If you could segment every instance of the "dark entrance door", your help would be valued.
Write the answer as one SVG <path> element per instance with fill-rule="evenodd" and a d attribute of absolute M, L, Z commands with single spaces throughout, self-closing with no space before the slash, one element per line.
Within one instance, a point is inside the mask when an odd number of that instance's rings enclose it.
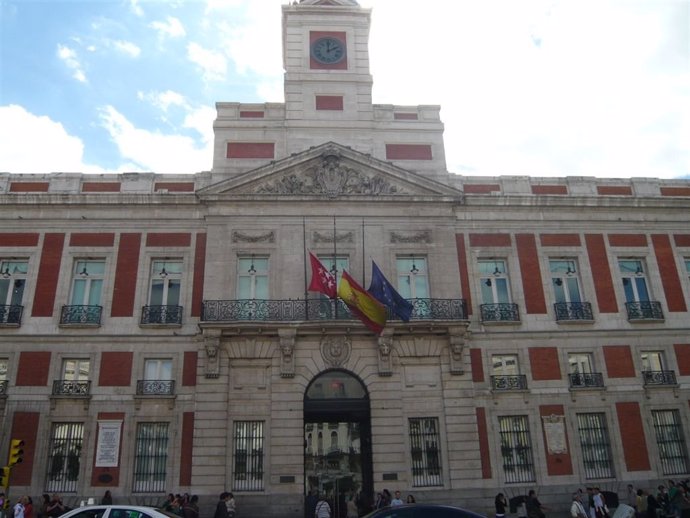
<path fill-rule="evenodd" d="M 331 507 L 333 518 L 345 518 L 348 506 L 357 506 L 360 512 L 368 511 L 373 492 L 370 416 L 369 396 L 364 385 L 350 373 L 340 370 L 330 370 L 314 379 L 307 389 L 304 401 L 305 467 L 305 517 L 312 518 L 316 492 L 326 496 Z"/>

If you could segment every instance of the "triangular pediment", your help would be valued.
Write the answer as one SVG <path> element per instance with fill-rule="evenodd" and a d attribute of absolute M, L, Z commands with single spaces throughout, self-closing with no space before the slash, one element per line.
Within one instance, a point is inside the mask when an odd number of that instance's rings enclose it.
<path fill-rule="evenodd" d="M 457 202 L 462 199 L 462 192 L 429 178 L 332 142 L 328 142 L 258 168 L 201 189 L 197 193 L 200 197 L 219 196 L 262 197 L 266 196 L 335 198 L 346 197 L 434 198 L 445 197 Z"/>
<path fill-rule="evenodd" d="M 300 0 L 300 4 L 309 5 L 317 5 L 322 6 L 320 5 L 333 6 L 355 6 L 359 5 L 357 1 L 353 0 Z"/>

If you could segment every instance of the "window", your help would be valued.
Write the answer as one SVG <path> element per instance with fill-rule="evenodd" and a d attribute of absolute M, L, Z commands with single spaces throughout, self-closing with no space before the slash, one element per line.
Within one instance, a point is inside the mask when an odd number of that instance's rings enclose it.
<path fill-rule="evenodd" d="M 589 353 L 569 353 L 568 356 L 569 372 L 572 374 L 588 374 L 593 371 L 592 366 L 592 355 Z"/>
<path fill-rule="evenodd" d="M 172 359 L 146 359 L 144 363 L 144 380 L 137 380 L 137 395 L 174 395 L 174 381 L 172 375 Z"/>
<path fill-rule="evenodd" d="M 70 396 L 88 396 L 90 393 L 90 383 L 89 379 L 90 369 L 90 361 L 87 359 L 64 359 L 62 365 L 61 378 L 54 381 L 53 388 L 53 395 Z"/>
<path fill-rule="evenodd" d="M 50 443 L 48 449 L 47 469 L 45 491 L 50 492 L 65 493 L 76 492 L 80 471 L 81 454 L 83 445 L 83 439 L 84 427 L 83 423 L 53 423 L 50 438 Z"/>
<path fill-rule="evenodd" d="M 177 306 L 180 302 L 181 276 L 182 276 L 183 264 L 181 260 L 154 260 L 152 264 L 151 281 L 151 285 L 149 299 L 149 305 L 154 306 Z"/>
<path fill-rule="evenodd" d="M 535 482 L 533 457 L 527 416 L 498 416 L 503 468 L 507 483 Z"/>
<path fill-rule="evenodd" d="M 648 290 L 646 277 L 642 261 L 635 259 L 622 259 L 618 262 L 626 299 L 626 302 L 645 302 L 650 300 L 650 296 Z"/>
<path fill-rule="evenodd" d="M 603 386 L 603 376 L 599 372 L 594 372 L 592 355 L 589 353 L 568 353 L 569 375 L 570 387 L 599 387 Z"/>
<path fill-rule="evenodd" d="M 398 257 L 396 262 L 398 281 L 398 291 L 401 296 L 406 299 L 422 299 L 429 298 L 429 292 L 427 266 L 427 262 L 425 257 L 410 256 L 404 258 Z"/>
<path fill-rule="evenodd" d="M 0 358 L 0 396 L 3 396 L 7 394 L 7 386 L 8 382 L 7 381 L 8 363 L 9 363 L 7 358 Z"/>
<path fill-rule="evenodd" d="M 568 259 L 549 260 L 553 289 L 556 303 L 578 303 L 582 302 L 575 261 Z"/>
<path fill-rule="evenodd" d="M 137 424 L 135 451 L 134 466 L 133 492 L 162 492 L 166 490 L 166 478 L 168 435 L 168 423 L 162 422 L 155 422 L 151 423 L 141 423 Z"/>
<path fill-rule="evenodd" d="M 238 260 L 238 266 L 237 299 L 248 299 L 252 300 L 257 299 L 264 300 L 268 299 L 268 283 L 269 261 L 267 257 L 240 257 Z"/>
<path fill-rule="evenodd" d="M 578 431 L 582 455 L 585 479 L 614 478 L 612 458 L 609 437 L 607 430 L 605 415 L 604 413 L 586 413 L 577 415 Z"/>
<path fill-rule="evenodd" d="M 264 489 L 263 483 L 264 443 L 264 421 L 235 421 L 234 426 L 233 443 L 233 490 L 260 491 Z M 323 450 L 323 437 L 319 432 L 318 443 L 319 455 Z"/>
<path fill-rule="evenodd" d="M 409 428 L 411 451 L 413 486 L 418 487 L 438 486 L 442 485 L 441 471 L 439 423 L 438 418 L 429 417 L 425 418 L 409 418 Z"/>
<path fill-rule="evenodd" d="M 172 380 L 172 359 L 145 359 L 145 373 L 144 378 L 147 380 Z"/>
<path fill-rule="evenodd" d="M 19 324 L 21 319 L 23 295 L 28 269 L 28 262 L 25 260 L 5 260 L 0 263 L 0 323 Z"/>
<path fill-rule="evenodd" d="M 90 372 L 90 361 L 87 359 L 64 359 L 62 367 L 62 379 L 66 381 L 78 382 L 81 381 L 88 381 Z"/>
<path fill-rule="evenodd" d="M 684 261 L 686 272 L 687 275 L 690 280 L 690 259 L 686 258 L 685 257 Z"/>
<path fill-rule="evenodd" d="M 491 304 L 510 303 L 511 301 L 508 276 L 506 270 L 505 262 L 502 260 L 481 260 L 478 264 L 480 277 L 482 300 L 483 304 Z"/>
<path fill-rule="evenodd" d="M 75 264 L 73 276 L 72 294 L 70 300 L 70 305 L 86 305 L 95 306 L 100 305 L 105 267 L 105 261 L 101 260 L 77 260 Z"/>
<path fill-rule="evenodd" d="M 659 351 L 645 351 L 641 353 L 642 372 L 654 371 L 658 372 L 666 370 L 665 367 L 663 352 Z"/>
<path fill-rule="evenodd" d="M 518 359 L 517 355 L 509 354 L 511 355 L 492 355 L 492 371 L 493 375 L 502 376 L 512 376 L 520 374 L 518 366 Z"/>
<path fill-rule="evenodd" d="M 659 451 L 659 457 L 664 475 L 669 475 L 684 474 L 688 472 L 688 459 L 683 430 L 682 429 L 678 410 L 660 410 L 652 412 L 656 440 Z"/>

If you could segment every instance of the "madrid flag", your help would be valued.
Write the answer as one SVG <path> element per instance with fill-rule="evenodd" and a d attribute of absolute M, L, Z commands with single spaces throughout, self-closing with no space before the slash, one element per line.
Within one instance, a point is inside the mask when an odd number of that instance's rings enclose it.
<path fill-rule="evenodd" d="M 308 291 L 313 291 L 322 293 L 330 298 L 335 299 L 337 295 L 336 288 L 336 282 L 334 277 L 314 255 L 309 252 L 312 272 L 312 276 Z"/>
<path fill-rule="evenodd" d="M 359 318 L 364 324 L 376 334 L 380 334 L 385 327 L 387 315 L 386 309 L 383 305 L 356 283 L 356 281 L 344 270 L 338 286 L 337 294 L 348 306 L 353 314 Z"/>

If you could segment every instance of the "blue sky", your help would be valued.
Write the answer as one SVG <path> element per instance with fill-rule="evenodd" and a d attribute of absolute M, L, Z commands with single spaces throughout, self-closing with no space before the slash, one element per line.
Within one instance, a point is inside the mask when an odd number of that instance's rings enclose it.
<path fill-rule="evenodd" d="M 439 104 L 444 125 L 448 171 L 466 175 L 587 176 L 685 178 L 690 172 L 690 8 L 689 0 L 471 0 L 361 0 L 362 7 L 373 8 L 370 48 L 375 104 Z M 282 102 L 281 0 L 98 0 L 66 1 L 0 0 L 0 171 L 18 173 L 151 171 L 161 173 L 193 173 L 210 169 L 215 101 Z"/>

